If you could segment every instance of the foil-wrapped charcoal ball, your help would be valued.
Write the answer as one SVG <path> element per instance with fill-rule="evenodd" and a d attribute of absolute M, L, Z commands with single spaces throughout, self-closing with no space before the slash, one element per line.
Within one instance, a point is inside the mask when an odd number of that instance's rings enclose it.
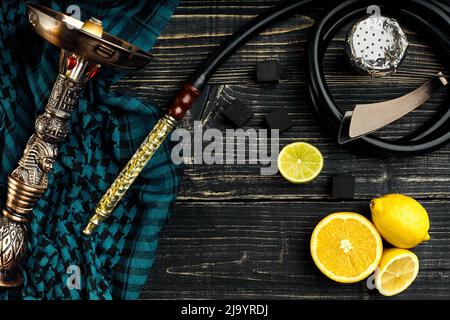
<path fill-rule="evenodd" d="M 361 73 L 375 77 L 383 77 L 391 74 L 395 72 L 406 54 L 407 48 L 409 44 L 405 34 L 398 22 L 394 19 L 382 16 L 373 15 L 356 22 L 350 29 L 347 35 L 346 42 L 346 54 L 351 64 Z"/>

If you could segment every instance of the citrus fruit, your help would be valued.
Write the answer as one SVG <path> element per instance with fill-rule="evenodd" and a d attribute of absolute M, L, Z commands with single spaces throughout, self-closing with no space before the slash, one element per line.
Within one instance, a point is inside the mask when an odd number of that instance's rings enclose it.
<path fill-rule="evenodd" d="M 278 157 L 278 168 L 283 177 L 293 183 L 305 183 L 310 181 L 317 177 L 323 168 L 323 157 L 320 151 L 315 147 L 310 144 L 303 142 L 295 142 L 284 147 L 281 151 Z"/>
<path fill-rule="evenodd" d="M 332 213 L 324 218 L 316 227 L 313 232 L 311 239 L 311 252 L 313 259 L 319 270 L 334 281 L 345 283 L 352 283 L 362 280 L 370 275 L 375 270 L 379 263 L 382 256 L 383 249 L 381 237 L 378 232 L 370 221 L 360 214 L 348 212 Z"/>
<path fill-rule="evenodd" d="M 370 205 L 372 214 L 372 219 L 377 229 L 385 240 L 396 247 L 407 249 L 414 247 L 423 241 L 430 240 L 428 232 L 430 226 L 428 214 L 424 207 L 413 198 L 399 194 L 389 194 L 373 200 Z"/>
<path fill-rule="evenodd" d="M 388 296 L 392 296 L 400 293 L 410 286 L 412 282 L 416 279 L 419 269 L 419 260 L 415 254 L 408 250 L 396 248 L 386 249 L 383 254 L 379 267 L 375 273 L 375 283 L 378 290 L 382 295 Z"/>

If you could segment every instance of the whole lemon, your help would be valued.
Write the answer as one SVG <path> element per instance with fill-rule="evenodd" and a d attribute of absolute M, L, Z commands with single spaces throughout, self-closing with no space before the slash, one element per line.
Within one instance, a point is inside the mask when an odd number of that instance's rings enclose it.
<path fill-rule="evenodd" d="M 430 226 L 428 214 L 425 208 L 419 202 L 412 198 L 401 194 L 389 194 L 372 200 L 370 206 L 372 214 L 372 220 L 377 229 L 386 241 L 397 247 L 406 249 L 414 247 L 423 241 L 430 240 L 428 232 Z"/>

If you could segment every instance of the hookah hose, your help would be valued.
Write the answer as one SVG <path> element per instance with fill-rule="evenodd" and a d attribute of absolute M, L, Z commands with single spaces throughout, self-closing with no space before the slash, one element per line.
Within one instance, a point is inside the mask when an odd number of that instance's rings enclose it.
<path fill-rule="evenodd" d="M 340 29 L 348 23 L 366 14 L 366 9 L 373 1 L 350 0 L 341 3 L 330 11 L 314 28 L 307 53 L 308 61 L 308 74 L 309 84 L 308 88 L 312 102 L 319 116 L 330 130 L 337 135 L 342 120 L 343 114 L 330 96 L 324 76 L 322 60 L 329 43 Z M 396 141 L 391 141 L 370 135 L 361 138 L 351 144 L 359 150 L 363 149 L 374 154 L 388 156 L 411 156 L 425 154 L 441 147 L 450 141 L 450 108 L 446 107 L 427 123 L 408 136 Z M 448 33 L 450 29 L 450 5 L 436 0 L 397 0 L 394 5 L 389 6 L 389 0 L 376 1 L 381 4 L 388 4 L 382 9 L 386 12 L 400 15 L 427 31 L 441 46 L 446 54 L 450 56 L 450 39 Z M 201 90 L 212 75 L 223 62 L 240 47 L 261 31 L 275 22 L 308 6 L 314 1 L 299 1 L 272 10 L 272 12 L 261 16 L 234 34 L 215 52 L 208 58 L 202 68 L 196 72 L 189 82 L 196 88 Z M 324 1 L 324 5 L 329 5 L 331 1 Z"/>
<path fill-rule="evenodd" d="M 329 12 L 317 25 L 309 44 L 308 56 L 309 66 L 308 75 L 310 80 L 309 91 L 315 108 L 320 117 L 330 129 L 337 134 L 343 115 L 330 96 L 323 75 L 323 69 L 320 62 L 329 43 L 342 26 L 365 13 L 364 1 L 346 1 Z M 391 141 L 370 135 L 363 137 L 352 143 L 354 147 L 374 154 L 388 156 L 411 156 L 425 154 L 441 147 L 450 141 L 450 108 L 447 106 L 432 119 L 414 132 L 403 138 L 396 141 Z M 427 31 L 436 41 L 447 55 L 450 55 L 450 39 L 448 35 L 450 28 L 450 12 L 448 6 L 438 1 L 414 0 L 395 1 L 396 7 L 386 6 L 383 11 L 400 15 Z M 385 3 L 389 1 L 379 1 Z"/>
<path fill-rule="evenodd" d="M 366 14 L 367 7 L 372 4 L 374 0 L 351 0 L 343 1 L 332 0 L 324 1 L 302 0 L 287 2 L 264 13 L 245 25 L 232 35 L 217 49 L 213 52 L 183 87 L 169 106 L 166 115 L 161 118 L 99 202 L 84 231 L 84 235 L 90 235 L 101 222 L 111 215 L 112 211 L 164 140 L 174 128 L 177 121 L 183 118 L 216 70 L 237 50 L 262 31 L 280 20 L 319 3 L 327 7 L 335 6 L 314 27 L 307 52 L 308 64 L 309 93 L 316 111 L 327 127 L 337 135 L 343 114 L 335 104 L 329 93 L 324 76 L 322 61 L 328 45 L 338 31 L 349 22 Z M 385 156 L 409 156 L 425 154 L 442 146 L 450 141 L 450 108 L 448 107 L 437 113 L 435 117 L 411 134 L 395 142 L 369 135 L 349 144 L 358 149 Z M 426 30 L 439 44 L 447 55 L 450 55 L 450 40 L 448 34 L 450 27 L 450 7 L 441 0 L 397 0 L 393 6 L 391 0 L 377 0 L 385 12 L 400 15 Z"/>

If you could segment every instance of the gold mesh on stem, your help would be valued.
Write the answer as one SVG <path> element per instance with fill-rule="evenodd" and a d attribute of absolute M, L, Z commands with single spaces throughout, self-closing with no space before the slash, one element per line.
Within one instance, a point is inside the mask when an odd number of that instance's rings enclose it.
<path fill-rule="evenodd" d="M 112 214 L 112 212 L 139 174 L 173 129 L 175 126 L 175 120 L 171 117 L 167 115 L 165 117 L 161 118 L 139 148 L 128 162 L 119 175 L 96 206 L 95 213 L 90 219 L 88 224 L 82 232 L 86 235 L 91 235 L 95 228 Z"/>

